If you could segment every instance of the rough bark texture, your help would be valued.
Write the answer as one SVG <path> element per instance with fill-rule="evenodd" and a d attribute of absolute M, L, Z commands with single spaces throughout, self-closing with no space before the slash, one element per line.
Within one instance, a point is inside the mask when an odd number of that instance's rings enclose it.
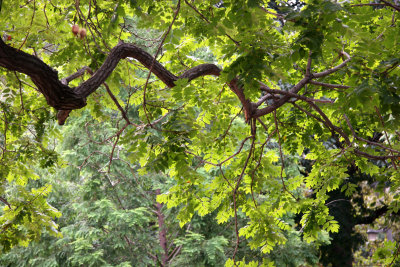
<path fill-rule="evenodd" d="M 59 110 L 67 110 L 80 109 L 86 105 L 86 97 L 95 91 L 100 87 L 110 75 L 116 67 L 120 60 L 129 57 L 135 58 L 137 60 L 147 68 L 169 87 L 174 87 L 177 80 L 181 78 L 186 78 L 190 81 L 201 76 L 208 75 L 212 75 L 219 76 L 221 71 L 215 64 L 203 64 L 188 70 L 179 77 L 174 75 L 166 69 L 148 53 L 142 49 L 132 44 L 120 43 L 112 49 L 102 66 L 94 73 L 92 77 L 75 88 L 69 87 L 59 79 L 57 71 L 54 70 L 37 57 L 16 49 L 6 44 L 0 38 L 0 65 L 6 69 L 23 73 L 28 75 L 41 93 L 44 95 L 49 105 Z"/>
<path fill-rule="evenodd" d="M 222 70 L 213 64 L 202 64 L 188 70 L 178 77 L 171 73 L 152 56 L 142 49 L 134 45 L 121 42 L 113 48 L 100 68 L 86 81 L 82 83 L 76 88 L 71 88 L 67 85 L 69 78 L 73 79 L 76 75 L 71 76 L 60 80 L 57 72 L 37 57 L 16 49 L 6 44 L 0 39 L 0 66 L 12 71 L 20 72 L 28 75 L 41 93 L 44 95 L 49 105 L 58 110 L 57 118 L 60 125 L 64 124 L 71 110 L 76 109 L 80 109 L 86 105 L 86 98 L 100 87 L 110 75 L 116 67 L 120 60 L 129 57 L 134 58 L 147 68 L 169 87 L 175 87 L 175 82 L 179 79 L 186 78 L 190 81 L 201 76 L 210 75 L 219 76 Z M 237 78 L 232 79 L 228 84 L 230 88 L 236 95 L 243 106 L 245 120 L 249 123 L 251 119 L 255 119 L 270 113 L 274 111 L 286 103 L 301 90 L 306 84 L 316 82 L 312 79 L 322 78 L 331 74 L 342 68 L 350 61 L 350 57 L 345 51 L 340 52 L 346 59 L 340 64 L 334 67 L 318 73 L 311 73 L 311 53 L 308 60 L 305 76 L 300 81 L 289 90 L 290 95 L 284 94 L 280 94 L 277 89 L 275 94 L 269 91 L 269 95 L 273 101 L 264 107 L 258 107 L 265 102 L 266 98 L 255 103 L 246 98 L 244 91 Z M 341 127 L 335 126 L 318 106 L 311 101 L 305 101 L 322 117 L 318 119 L 324 123 L 327 128 L 343 137 L 347 145 L 352 145 L 348 137 L 344 132 Z M 354 154 L 372 159 L 377 159 L 398 158 L 400 152 L 385 146 L 376 144 L 384 149 L 391 152 L 389 155 L 381 156 L 372 155 L 355 148 Z M 341 85 L 336 85 L 320 83 L 322 85 L 330 87 L 336 87 Z M 260 85 L 261 91 L 264 85 Z M 301 99 L 305 96 L 297 96 Z M 80 70 L 84 71 L 85 67 Z"/>
<path fill-rule="evenodd" d="M 135 45 L 121 42 L 111 50 L 108 56 L 100 68 L 86 81 L 82 83 L 76 88 L 71 88 L 67 86 L 68 82 L 66 78 L 59 80 L 58 73 L 38 58 L 16 49 L 6 44 L 0 39 L 0 65 L 10 70 L 16 71 L 27 74 L 45 97 L 49 105 L 59 110 L 57 117 L 60 125 L 62 125 L 68 116 L 69 112 L 74 109 L 80 109 L 86 105 L 86 98 L 100 87 L 106 80 L 117 66 L 120 60 L 129 57 L 134 58 L 147 68 L 169 87 L 175 87 L 175 82 L 179 79 L 186 78 L 190 81 L 201 76 L 210 75 L 219 76 L 222 70 L 213 64 L 202 64 L 188 70 L 178 77 L 171 73 L 152 56 L 148 53 Z M 252 102 L 246 98 L 242 87 L 238 81 L 236 77 L 227 84 L 236 95 L 243 106 L 246 123 L 253 119 L 258 118 L 272 112 L 289 101 L 292 96 L 284 95 L 276 97 L 272 103 L 264 108 L 258 109 L 260 105 Z M 319 78 L 324 77 L 332 73 L 345 66 L 350 59 L 350 56 L 344 52 L 341 53 L 348 58 L 339 65 L 325 71 L 318 73 L 310 73 L 311 58 L 308 59 L 307 72 L 304 78 L 291 88 L 290 93 L 297 94 L 306 84 L 311 82 L 315 78 Z"/>
<path fill-rule="evenodd" d="M 59 110 L 62 109 L 78 109 L 84 107 L 86 104 L 85 98 L 77 94 L 72 89 L 65 85 L 59 80 L 57 71 L 51 68 L 41 60 L 38 58 L 16 49 L 4 43 L 0 37 L 0 65 L 6 69 L 23 73 L 29 76 L 38 89 L 45 97 L 49 105 Z"/>

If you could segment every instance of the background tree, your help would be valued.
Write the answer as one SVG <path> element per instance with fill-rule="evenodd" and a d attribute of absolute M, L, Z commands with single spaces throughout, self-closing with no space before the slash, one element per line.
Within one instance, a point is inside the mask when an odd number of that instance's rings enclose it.
<path fill-rule="evenodd" d="M 235 238 L 232 255 L 225 265 L 238 264 L 238 253 L 243 238 L 247 239 L 249 247 L 265 253 L 287 240 L 286 232 L 291 228 L 290 215 L 299 214 L 304 241 L 315 241 L 326 232 L 338 232 L 339 225 L 329 213 L 329 192 L 340 189 L 351 195 L 357 186 L 349 181 L 348 167 L 355 167 L 365 174 L 390 184 L 391 190 L 397 192 L 399 176 L 399 100 L 398 18 L 400 7 L 394 2 L 378 2 L 336 3 L 318 0 L 288 5 L 284 2 L 246 1 L 120 1 L 115 3 L 86 0 L 73 3 L 61 0 L 57 3 L 41 1 L 2 3 L 4 40 L 0 40 L 0 64 L 3 74 L 1 143 L 2 149 L 2 201 L 5 205 L 1 219 L 2 229 L 1 241 L 4 249 L 36 239 L 46 227 L 58 236 L 51 218 L 58 215 L 44 199 L 50 188 L 30 189 L 25 181 L 33 178 L 35 165 L 50 166 L 55 162 L 54 144 L 48 142 L 56 133 L 52 124 L 45 128 L 51 117 L 47 104 L 56 109 L 59 125 L 82 116 L 83 107 L 101 122 L 115 115 L 103 111 L 102 106 L 119 111 L 120 120 L 114 125 L 114 133 L 104 138 L 113 143 L 109 156 L 112 162 L 117 147 L 122 144 L 128 152 L 127 161 L 136 166 L 140 175 L 163 173 L 175 180 L 174 185 L 156 199 L 171 208 L 178 207 L 177 218 L 182 226 L 190 222 L 194 215 L 215 214 L 218 223 L 231 222 Z M 305 176 L 284 164 L 290 156 L 312 160 L 312 168 Z M 155 39 L 145 39 L 143 43 L 131 44 L 137 28 L 152 28 L 161 35 Z M 398 202 L 395 196 L 387 211 L 398 212 Z M 73 24 L 79 24 L 79 40 L 70 32 Z M 304 190 L 313 190 L 313 197 L 303 197 Z M 154 41 L 157 48 L 153 51 L 144 47 Z M 324 142 L 334 138 L 336 146 L 332 148 Z M 207 57 L 195 57 L 201 51 L 207 51 Z M 382 139 L 374 140 L 375 133 L 381 133 Z"/>
<path fill-rule="evenodd" d="M 108 266 L 147 266 L 151 265 L 172 266 L 220 266 L 233 252 L 230 240 L 234 239 L 234 234 L 226 229 L 229 225 L 218 225 L 211 215 L 201 217 L 195 216 L 187 226 L 180 228 L 176 219 L 176 210 L 167 210 L 155 200 L 158 191 L 167 189 L 173 181 L 159 174 L 138 176 L 134 166 L 125 160 L 128 153 L 123 146 L 116 147 L 114 159 L 110 162 L 109 153 L 113 146 L 113 142 L 104 142 L 103 138 L 114 130 L 112 125 L 117 119 L 99 125 L 85 111 L 80 118 L 73 121 L 61 129 L 61 135 L 65 137 L 57 147 L 60 160 L 69 165 L 64 168 L 50 171 L 40 170 L 40 179 L 33 182 L 38 186 L 43 183 L 51 184 L 53 189 L 48 201 L 62 212 L 63 216 L 57 221 L 62 237 L 54 238 L 47 234 L 37 241 L 32 243 L 27 248 L 16 247 L 0 257 L 0 266 Z M 269 257 L 281 264 L 295 266 L 306 263 L 316 263 L 318 259 L 315 246 L 301 241 L 298 232 L 290 231 L 287 244 L 281 246 Z M 238 253 L 247 257 L 262 259 L 264 255 L 250 250 L 243 244 Z"/>

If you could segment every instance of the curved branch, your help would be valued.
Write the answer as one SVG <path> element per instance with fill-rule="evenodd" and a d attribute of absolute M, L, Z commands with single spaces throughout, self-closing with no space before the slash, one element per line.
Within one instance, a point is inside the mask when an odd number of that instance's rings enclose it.
<path fill-rule="evenodd" d="M 58 77 L 58 73 L 38 58 L 16 49 L 6 44 L 0 39 L 0 65 L 8 69 L 24 73 L 31 77 L 32 80 L 46 99 L 49 105 L 61 111 L 58 115 L 59 122 L 63 123 L 68 115 L 70 110 L 83 108 L 86 104 L 86 98 L 100 87 L 111 74 L 118 64 L 120 60 L 129 57 L 133 58 L 140 62 L 143 66 L 149 69 L 165 84 L 169 87 L 174 87 L 177 80 L 185 77 L 189 81 L 201 76 L 210 75 L 219 76 L 221 72 L 220 68 L 213 64 L 203 64 L 188 70 L 178 77 L 171 73 L 152 56 L 142 49 L 132 44 L 121 42 L 112 49 L 104 62 L 98 70 L 87 80 L 74 89 L 67 86 L 68 80 L 75 78 L 70 76 L 60 81 Z M 309 70 L 305 77 L 289 91 L 291 95 L 284 95 L 269 106 L 262 109 L 257 109 L 257 104 L 252 102 L 246 98 L 242 88 L 238 83 L 237 77 L 229 82 L 229 87 L 238 97 L 244 107 L 245 117 L 247 123 L 252 118 L 257 118 L 267 114 L 275 110 L 290 100 L 290 98 L 314 78 L 323 77 L 332 73 L 343 67 L 350 60 L 350 56 L 346 53 L 342 52 L 347 58 L 344 62 L 333 68 L 320 73 L 311 74 Z M 309 58 L 307 65 L 308 71 L 311 67 L 311 59 Z"/>
<path fill-rule="evenodd" d="M 351 57 L 346 52 L 342 51 L 341 54 L 345 56 L 347 58 L 342 63 L 332 68 L 322 72 L 318 73 L 314 73 L 312 76 L 315 78 L 319 78 L 324 77 L 337 71 L 345 66 L 351 59 Z"/>
<path fill-rule="evenodd" d="M 152 65 L 154 59 L 154 63 L 152 68 L 152 72 L 169 87 L 175 86 L 174 82 L 178 79 L 177 77 L 167 70 L 157 61 L 148 53 L 142 49 L 132 44 L 124 43 L 120 43 L 113 48 L 108 56 L 102 65 L 94 74 L 91 78 L 84 82 L 75 89 L 75 92 L 79 95 L 86 97 L 95 91 L 111 74 L 116 67 L 120 60 L 129 57 L 135 58 L 137 60 L 149 69 Z"/>
<path fill-rule="evenodd" d="M 44 95 L 49 105 L 54 107 L 59 110 L 62 109 L 78 109 L 84 107 L 86 103 L 85 99 L 73 92 L 71 88 L 66 85 L 62 84 L 58 77 L 57 71 L 53 69 L 38 58 L 16 49 L 4 43 L 0 37 L 0 66 L 12 71 L 16 71 L 28 75 L 32 79 L 33 83 L 37 86 L 39 91 Z"/>
<path fill-rule="evenodd" d="M 4 43 L 0 37 L 0 65 L 6 69 L 23 73 L 29 76 L 42 94 L 44 95 L 49 105 L 59 110 L 67 110 L 80 109 L 86 105 L 86 97 L 95 91 L 100 87 L 111 74 L 116 67 L 120 60 L 129 57 L 134 58 L 147 68 L 150 68 L 153 64 L 152 72 L 169 87 L 174 87 L 177 80 L 181 78 L 186 78 L 190 81 L 201 76 L 208 75 L 212 75 L 219 76 L 221 71 L 215 64 L 203 64 L 188 70 L 178 77 L 171 73 L 148 53 L 142 49 L 132 44 L 124 43 L 120 43 L 111 50 L 108 56 L 100 68 L 96 71 L 92 77 L 75 88 L 71 88 L 67 85 L 69 80 L 75 79 L 73 75 L 62 80 L 59 80 L 57 71 L 53 69 L 37 57 L 16 49 Z"/>
<path fill-rule="evenodd" d="M 399 12 L 400 12 L 400 7 L 396 5 L 394 5 L 391 3 L 385 0 L 381 0 L 381 3 L 382 1 L 385 5 L 390 7 L 394 9 Z M 396 1 L 395 2 L 396 4 Z"/>

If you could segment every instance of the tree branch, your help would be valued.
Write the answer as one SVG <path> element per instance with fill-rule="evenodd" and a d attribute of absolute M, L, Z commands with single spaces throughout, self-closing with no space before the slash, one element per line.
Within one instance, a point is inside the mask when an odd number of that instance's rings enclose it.
<path fill-rule="evenodd" d="M 342 63 L 337 66 L 319 73 L 315 73 L 311 75 L 315 78 L 319 78 L 324 77 L 337 71 L 345 66 L 351 59 L 351 57 L 346 52 L 342 51 L 341 54 L 345 56 L 347 59 L 342 62 Z"/>
<path fill-rule="evenodd" d="M 73 90 L 66 85 L 62 84 L 58 78 L 58 73 L 38 58 L 16 49 L 4 43 L 0 37 L 0 66 L 12 71 L 16 71 L 28 75 L 32 79 L 33 83 L 37 86 L 39 91 L 44 95 L 49 105 L 54 107 L 58 110 L 63 109 L 78 109 L 83 107 L 87 104 L 85 98 L 73 92 Z"/>
<path fill-rule="evenodd" d="M 378 218 L 384 214 L 388 211 L 388 207 L 386 206 L 384 206 L 376 210 L 371 211 L 370 215 L 368 216 L 362 217 L 360 216 L 355 218 L 355 224 L 371 224 Z"/>
<path fill-rule="evenodd" d="M 385 5 L 390 7 L 394 9 L 399 12 L 400 12 L 400 7 L 396 5 L 394 5 L 391 3 L 385 0 L 381 0 L 381 3 L 382 1 Z"/>
<path fill-rule="evenodd" d="M 357 135 L 354 129 L 351 124 L 349 119 L 345 113 L 344 115 L 343 115 L 346 121 L 346 122 L 350 129 L 354 137 L 359 140 L 367 143 L 371 145 L 380 147 L 391 152 L 400 154 L 400 151 L 394 149 L 386 146 L 380 143 L 376 142 L 370 141 L 361 137 Z"/>
<path fill-rule="evenodd" d="M 310 81 L 310 84 L 317 85 L 329 88 L 333 88 L 346 89 L 350 88 L 350 86 L 341 85 L 331 84 L 325 83 L 314 81 Z"/>
<path fill-rule="evenodd" d="M 188 70 L 179 77 L 174 75 L 166 69 L 156 60 L 152 56 L 142 49 L 132 44 L 120 43 L 111 50 L 110 53 L 100 68 L 96 71 L 92 77 L 75 88 L 71 88 L 66 84 L 70 81 L 83 74 L 86 69 L 84 68 L 77 73 L 59 81 L 57 70 L 53 69 L 37 57 L 16 49 L 6 44 L 0 38 L 0 66 L 12 71 L 20 72 L 29 76 L 38 89 L 45 97 L 49 105 L 64 112 L 58 116 L 60 122 L 67 117 L 70 110 L 83 108 L 86 104 L 86 97 L 95 91 L 100 87 L 111 74 L 121 59 L 131 57 L 137 60 L 148 69 L 153 65 L 152 72 L 169 87 L 174 87 L 177 80 L 182 78 L 186 78 L 190 81 L 201 76 L 210 75 L 219 76 L 221 71 L 215 64 L 203 64 Z"/>
<path fill-rule="evenodd" d="M 7 205 L 11 211 L 12 208 L 9 202 L 4 198 L 0 196 L 0 201 Z"/>
<path fill-rule="evenodd" d="M 340 64 L 332 68 L 319 73 L 310 73 L 311 65 L 311 58 L 310 56 L 307 62 L 307 71 L 304 78 L 301 80 L 294 86 L 289 90 L 290 93 L 297 94 L 304 86 L 313 80 L 311 79 L 324 77 L 337 71 L 345 66 L 352 58 L 345 52 L 343 51 L 340 53 L 348 58 Z M 271 105 L 262 109 L 258 109 L 251 114 L 256 118 L 263 116 L 272 112 L 290 100 L 291 96 L 285 95 Z"/>
<path fill-rule="evenodd" d="M 289 92 L 291 91 L 287 91 L 276 89 L 271 89 L 265 86 L 261 85 L 260 88 L 263 91 L 265 91 L 271 94 L 279 94 L 288 96 L 296 98 L 301 100 L 314 102 L 327 103 L 331 103 L 329 104 L 335 103 L 331 100 L 327 99 L 326 100 L 320 99 L 316 99 L 307 97 L 293 93 Z M 258 101 L 257 106 L 259 103 Z"/>

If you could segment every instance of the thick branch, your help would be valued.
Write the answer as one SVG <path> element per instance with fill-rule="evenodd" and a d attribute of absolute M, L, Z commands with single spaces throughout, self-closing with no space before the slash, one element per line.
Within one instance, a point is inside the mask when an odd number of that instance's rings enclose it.
<path fill-rule="evenodd" d="M 400 7 L 396 5 L 394 5 L 391 3 L 385 0 L 381 0 L 381 2 L 385 3 L 385 5 L 390 7 L 394 9 L 399 12 L 400 12 Z"/>
<path fill-rule="evenodd" d="M 0 39 L 0 65 L 8 69 L 24 73 L 31 77 L 32 81 L 36 84 L 40 92 L 44 94 L 49 105 L 50 105 L 61 111 L 58 118 L 61 123 L 66 119 L 70 110 L 82 108 L 86 105 L 86 97 L 93 93 L 111 74 L 121 59 L 131 57 L 137 60 L 144 66 L 149 69 L 162 81 L 169 87 L 175 87 L 175 82 L 179 79 L 185 78 L 189 81 L 201 76 L 208 75 L 220 76 L 221 71 L 215 64 L 203 64 L 188 70 L 178 77 L 171 73 L 148 53 L 142 49 L 132 44 L 120 43 L 111 50 L 108 56 L 100 68 L 94 73 L 92 77 L 75 88 L 71 88 L 67 86 L 69 80 L 75 79 L 73 75 L 60 81 L 57 72 L 50 67 L 38 58 L 16 49 L 6 44 Z M 343 67 L 350 60 L 350 56 L 346 53 L 342 52 L 347 58 L 344 62 L 333 68 L 320 73 L 310 74 L 311 64 L 310 57 L 307 64 L 307 72 L 304 78 L 290 90 L 288 94 L 284 95 L 269 106 L 262 109 L 257 109 L 257 104 L 253 103 L 245 97 L 243 89 L 238 83 L 236 78 L 229 82 L 230 89 L 237 95 L 244 108 L 246 122 L 253 118 L 258 118 L 275 110 L 290 100 L 290 98 L 298 93 L 302 87 L 311 82 L 313 78 L 323 77 L 332 73 Z"/>
<path fill-rule="evenodd" d="M 0 66 L 10 70 L 27 74 L 45 97 L 49 105 L 59 110 L 70 110 L 82 108 L 86 105 L 86 97 L 95 91 L 106 81 L 116 67 L 120 60 L 129 57 L 134 58 L 147 68 L 150 68 L 153 64 L 152 72 L 169 87 L 175 87 L 175 81 L 181 78 L 186 78 L 190 81 L 198 77 L 206 75 L 213 75 L 218 76 L 221 71 L 215 64 L 203 64 L 188 70 L 179 77 L 174 75 L 166 69 L 157 61 L 153 62 L 153 57 L 148 53 L 142 49 L 132 44 L 121 43 L 114 47 L 100 68 L 96 71 L 92 77 L 75 88 L 71 88 L 67 86 L 69 80 L 75 79 L 73 75 L 62 80 L 58 79 L 58 73 L 38 58 L 16 49 L 6 44 L 0 38 Z"/>
<path fill-rule="evenodd" d="M 80 95 L 86 97 L 95 91 L 111 74 L 116 67 L 120 60 L 125 58 L 130 57 L 134 58 L 144 65 L 148 70 L 152 65 L 153 61 L 153 57 L 148 53 L 142 49 L 132 44 L 120 43 L 111 50 L 109 55 L 104 62 L 100 68 L 95 72 L 93 76 L 83 83 L 76 88 L 75 92 Z M 157 61 L 155 61 L 152 68 L 152 72 L 169 87 L 173 87 L 175 82 L 178 78 L 167 70 Z"/>
<path fill-rule="evenodd" d="M 23 73 L 29 76 L 38 89 L 45 97 L 49 105 L 54 107 L 59 110 L 62 109 L 68 110 L 69 109 L 78 109 L 84 107 L 86 104 L 84 97 L 80 96 L 73 92 L 73 90 L 66 85 L 62 84 L 58 77 L 58 73 L 38 58 L 16 49 L 4 43 L 0 37 L 0 65 L 6 69 Z"/>
<path fill-rule="evenodd" d="M 355 218 L 356 224 L 371 224 L 378 218 L 383 215 L 388 211 L 388 207 L 386 206 L 384 206 L 376 210 L 371 211 L 370 215 L 368 216 L 362 217 L 360 216 Z"/>

